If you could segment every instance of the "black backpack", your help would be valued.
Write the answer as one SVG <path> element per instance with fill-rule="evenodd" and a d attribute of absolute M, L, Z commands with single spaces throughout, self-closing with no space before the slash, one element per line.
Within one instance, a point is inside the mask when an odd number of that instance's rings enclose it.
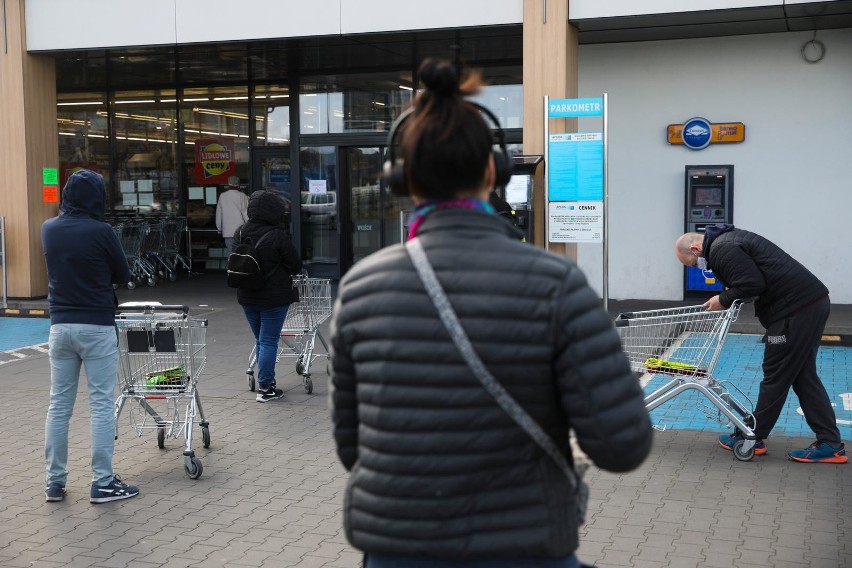
<path fill-rule="evenodd" d="M 262 289 L 267 278 L 278 269 L 277 265 L 267 274 L 263 274 L 257 252 L 257 248 L 272 231 L 268 231 L 258 239 L 256 245 L 252 244 L 250 239 L 235 245 L 227 260 L 227 286 L 234 288 L 241 288 L 249 290 L 258 290 Z M 241 230 L 239 240 L 242 241 Z"/>

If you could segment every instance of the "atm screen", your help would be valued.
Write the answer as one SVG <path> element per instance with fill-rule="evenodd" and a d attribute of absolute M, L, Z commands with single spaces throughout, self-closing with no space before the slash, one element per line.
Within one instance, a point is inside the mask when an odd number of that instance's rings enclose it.
<path fill-rule="evenodd" d="M 694 206 L 708 206 L 715 207 L 723 205 L 722 198 L 722 187 L 696 187 L 694 190 Z"/>

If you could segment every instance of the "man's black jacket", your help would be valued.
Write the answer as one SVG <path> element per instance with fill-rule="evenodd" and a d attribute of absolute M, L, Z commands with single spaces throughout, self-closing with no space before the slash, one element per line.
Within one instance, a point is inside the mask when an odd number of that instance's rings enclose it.
<path fill-rule="evenodd" d="M 755 312 L 761 323 L 765 327 L 794 313 L 828 294 L 828 289 L 815 275 L 775 244 L 760 235 L 748 231 L 726 227 L 724 232 L 710 229 L 705 237 L 702 254 L 708 262 L 708 266 L 727 288 L 720 296 L 721 305 L 728 307 L 737 299 L 756 297 Z"/>

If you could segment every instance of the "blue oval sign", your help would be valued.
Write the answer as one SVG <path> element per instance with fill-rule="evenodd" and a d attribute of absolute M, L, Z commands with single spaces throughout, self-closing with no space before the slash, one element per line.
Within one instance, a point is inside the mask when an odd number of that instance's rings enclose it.
<path fill-rule="evenodd" d="M 684 123 L 682 133 L 683 142 L 685 146 L 693 150 L 700 150 L 706 147 L 710 144 L 712 133 L 711 123 L 707 120 L 699 117 L 695 117 L 690 119 Z"/>

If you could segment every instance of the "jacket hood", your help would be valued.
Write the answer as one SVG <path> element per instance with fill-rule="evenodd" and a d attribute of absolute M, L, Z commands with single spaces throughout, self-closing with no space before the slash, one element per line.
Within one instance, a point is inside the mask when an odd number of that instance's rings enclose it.
<path fill-rule="evenodd" d="M 104 217 L 105 207 L 105 184 L 102 176 L 89 170 L 79 170 L 69 177 L 62 191 L 62 199 L 61 212 L 64 214 L 80 216 L 88 216 L 97 220 L 102 221 Z"/>
<path fill-rule="evenodd" d="M 261 222 L 273 225 L 278 225 L 286 222 L 286 215 L 289 209 L 289 204 L 278 193 L 265 190 L 257 190 L 250 197 L 247 209 L 247 213 L 250 220 L 256 222 Z"/>
<path fill-rule="evenodd" d="M 734 230 L 735 226 L 731 224 L 718 223 L 706 227 L 702 247 L 702 256 L 709 261 L 709 254 L 712 243 L 719 235 Z"/>

